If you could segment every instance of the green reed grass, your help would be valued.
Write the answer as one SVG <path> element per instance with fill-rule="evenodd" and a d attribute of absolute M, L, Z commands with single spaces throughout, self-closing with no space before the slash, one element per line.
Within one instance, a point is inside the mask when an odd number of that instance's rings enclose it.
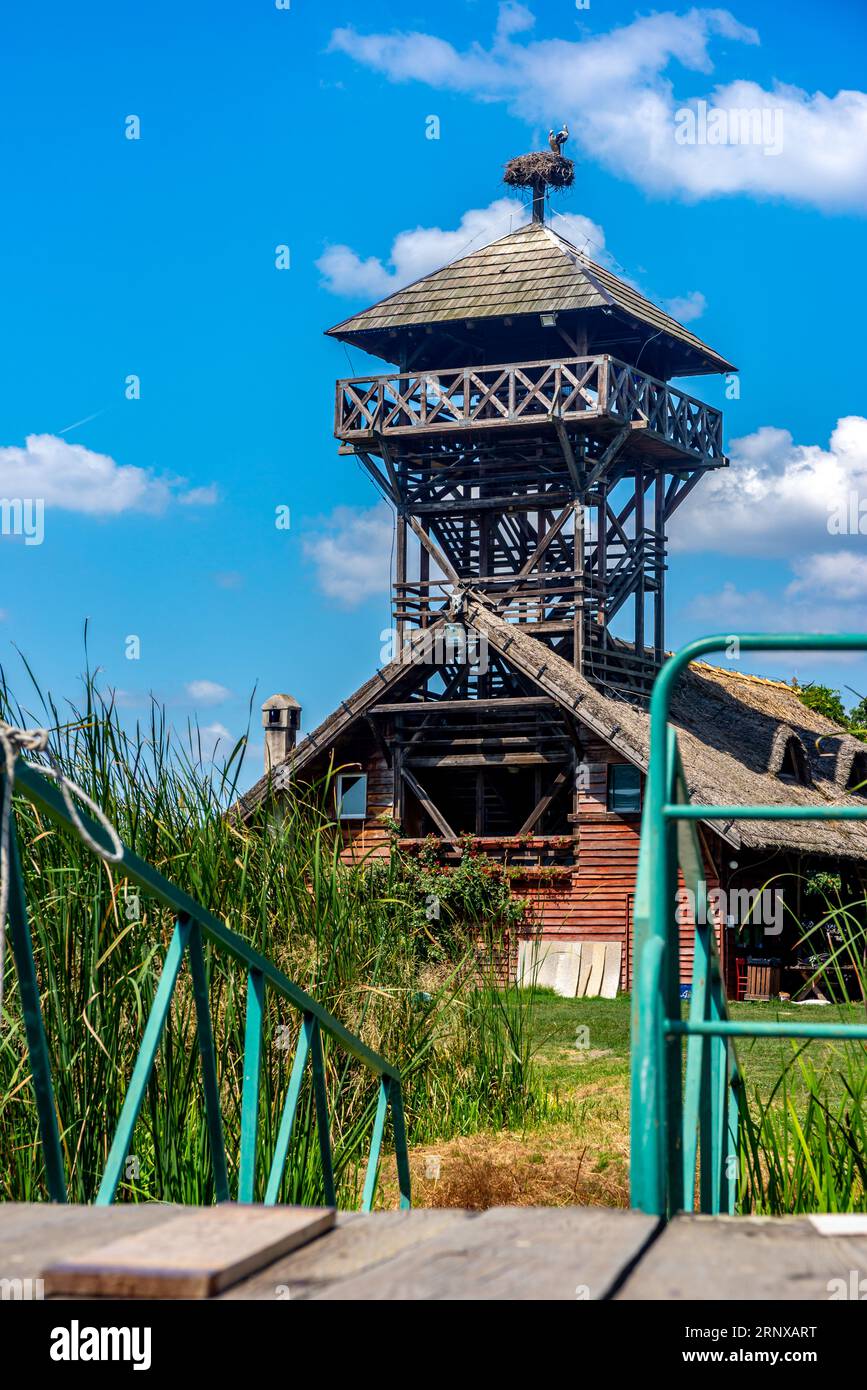
<path fill-rule="evenodd" d="M 821 1044 L 792 1040 L 773 1085 L 745 1096 L 741 1108 L 741 1178 L 739 1186 L 739 1210 L 768 1214 L 867 1211 L 867 1044 L 853 1040 Z M 864 1022 L 867 993 L 867 896 L 850 896 L 834 885 L 821 891 L 822 905 L 814 923 L 804 929 L 800 942 L 815 954 L 815 971 L 809 983 L 817 983 L 837 1001 L 821 1009 L 820 1017 Z M 749 1080 L 749 1057 L 741 1054 L 742 1069 Z"/>
<path fill-rule="evenodd" d="M 268 805 L 249 828 L 223 813 L 237 795 L 244 739 L 216 766 L 206 760 L 194 725 L 179 740 L 156 702 L 145 720 L 125 730 L 113 697 L 88 673 L 81 700 L 59 709 L 29 671 L 33 694 L 25 709 L 0 682 L 0 717 L 19 725 L 43 724 L 51 730 L 51 748 L 64 770 L 103 807 L 127 845 L 241 934 L 376 1050 L 402 1068 L 409 1143 L 542 1120 L 551 1105 L 533 1067 L 524 1001 L 478 976 L 468 938 L 430 993 L 421 986 L 432 940 L 399 859 L 367 866 L 346 866 L 327 812 L 327 786 Z M 143 893 L 127 892 L 112 867 L 93 857 L 79 839 L 51 825 L 24 797 L 15 797 L 17 828 L 71 1200 L 89 1202 L 96 1192 L 173 926 L 171 915 Z M 181 977 L 118 1199 L 200 1203 L 214 1200 L 190 983 L 186 971 Z M 14 967 L 7 957 L 5 1017 L 0 1032 L 0 1197 L 7 1200 L 44 1200 L 43 1167 Z M 335 1175 L 342 1205 L 358 1201 L 378 1083 L 364 1068 L 324 1039 Z M 208 947 L 211 1007 L 231 1181 L 237 1183 L 246 991 L 244 972 Z M 264 1033 L 257 1196 L 261 1197 L 292 1062 L 300 1019 L 270 991 Z M 322 1183 L 310 1090 L 303 1092 L 281 1195 L 285 1201 L 321 1200 Z"/>

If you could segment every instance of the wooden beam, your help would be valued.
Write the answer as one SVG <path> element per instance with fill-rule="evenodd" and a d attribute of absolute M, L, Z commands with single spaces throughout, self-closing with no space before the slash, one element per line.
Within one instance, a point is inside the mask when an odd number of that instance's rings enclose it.
<path fill-rule="evenodd" d="M 458 712 L 466 714 L 475 711 L 499 711 L 520 708 L 555 707 L 557 702 L 549 696 L 519 696 L 517 697 L 492 697 L 485 699 L 462 700 L 458 699 L 394 702 L 378 704 L 371 709 L 371 714 L 398 714 L 419 713 L 425 715 L 440 712 Z"/>
<path fill-rule="evenodd" d="M 627 424 L 619 432 L 610 443 L 601 457 L 595 465 L 587 478 L 585 486 L 587 491 L 591 490 L 605 473 L 620 451 L 631 433 L 631 425 Z"/>
<path fill-rule="evenodd" d="M 572 514 L 574 504 L 570 503 L 564 507 L 562 511 L 542 537 L 533 553 L 515 577 L 517 579 L 522 579 L 530 574 L 544 555 L 551 543 L 561 531 Z"/>
<path fill-rule="evenodd" d="M 416 796 L 424 809 L 437 826 L 444 838 L 453 840 L 458 838 L 444 817 L 408 767 L 403 765 L 400 770 L 402 778 Z"/>
<path fill-rule="evenodd" d="M 401 495 L 401 487 L 388 444 L 384 437 L 381 433 L 377 433 L 376 436 L 383 460 L 385 462 L 394 495 L 398 500 Z"/>
<path fill-rule="evenodd" d="M 503 767 L 514 766 L 561 765 L 563 761 L 562 754 L 548 756 L 539 752 L 505 752 L 498 754 L 445 754 L 438 756 L 421 756 L 411 758 L 412 767 L 445 768 Z"/>
<path fill-rule="evenodd" d="M 409 525 L 431 557 L 451 584 L 458 588 L 462 581 L 456 571 L 442 552 L 425 530 L 421 526 L 414 516 L 407 514 L 406 518 Z"/>
<path fill-rule="evenodd" d="M 388 482 L 383 476 L 368 453 L 361 450 L 355 450 L 355 455 L 361 462 L 372 479 L 385 498 L 398 508 L 400 504 L 400 499 L 397 493 L 393 491 Z"/>
<path fill-rule="evenodd" d="M 567 777 L 569 769 L 564 767 L 559 770 L 555 776 L 548 792 L 540 799 L 528 818 L 517 832 L 519 836 L 530 833 L 549 806 L 559 790 L 563 785 Z"/>
<path fill-rule="evenodd" d="M 579 493 L 582 487 L 581 476 L 570 440 L 564 424 L 561 418 L 556 415 L 552 417 L 562 452 L 568 468 L 573 485 Z"/>

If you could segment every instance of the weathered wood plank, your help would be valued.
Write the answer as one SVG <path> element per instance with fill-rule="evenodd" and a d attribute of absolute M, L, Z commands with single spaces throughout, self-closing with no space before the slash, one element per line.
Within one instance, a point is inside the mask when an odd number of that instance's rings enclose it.
<path fill-rule="evenodd" d="M 320 1300 L 555 1300 L 570 1301 L 604 1299 L 623 1272 L 638 1257 L 657 1228 L 656 1219 L 637 1212 L 599 1208 L 495 1208 L 468 1222 L 451 1226 L 447 1232 L 358 1275 L 340 1281 L 311 1296 Z"/>
<path fill-rule="evenodd" d="M 734 1217 L 678 1216 L 668 1225 L 629 1277 L 616 1297 L 623 1300 L 829 1300 L 834 1293 L 843 1298 L 854 1277 L 855 1281 L 867 1279 L 867 1235 L 821 1235 L 809 1217 Z"/>
<path fill-rule="evenodd" d="M 307 1299 L 337 1281 L 360 1275 L 411 1248 L 415 1249 L 476 1217 L 478 1213 L 454 1209 L 422 1209 L 410 1211 L 375 1212 L 369 1215 L 342 1213 L 338 1215 L 336 1228 L 324 1237 L 279 1260 L 219 1296 L 228 1300 Z"/>
<path fill-rule="evenodd" d="M 266 1207 L 225 1203 L 212 1208 L 189 1209 L 152 1228 L 120 1236 L 49 1264 L 43 1274 L 47 1296 L 166 1298 L 206 1298 L 330 1230 L 336 1217 L 332 1208 Z"/>
<path fill-rule="evenodd" d="M 186 1209 L 180 1206 L 153 1204 L 120 1205 L 100 1208 L 84 1205 L 61 1205 L 46 1203 L 0 1203 L 0 1278 L 40 1278 L 43 1270 L 48 1264 L 76 1256 L 101 1241 L 152 1229 L 168 1221 Z"/>

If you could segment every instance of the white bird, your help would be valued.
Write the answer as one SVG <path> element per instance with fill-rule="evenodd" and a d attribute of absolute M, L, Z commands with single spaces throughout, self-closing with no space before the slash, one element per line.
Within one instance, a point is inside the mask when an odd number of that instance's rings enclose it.
<path fill-rule="evenodd" d="M 568 124 L 564 123 L 563 128 L 555 134 L 553 128 L 549 132 L 549 147 L 555 153 L 560 153 L 562 145 L 568 140 L 569 136 Z"/>

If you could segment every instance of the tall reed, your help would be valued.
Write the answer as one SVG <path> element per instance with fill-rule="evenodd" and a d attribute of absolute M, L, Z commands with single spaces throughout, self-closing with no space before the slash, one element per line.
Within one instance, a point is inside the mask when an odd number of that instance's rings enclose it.
<path fill-rule="evenodd" d="M 847 1040 L 823 1045 L 816 1061 L 816 1044 L 802 1041 L 788 1043 L 788 1055 L 782 1054 L 778 1076 L 770 1090 L 745 1096 L 741 1111 L 741 1173 L 739 1210 L 773 1215 L 803 1212 L 867 1211 L 867 1043 Z M 820 905 L 802 931 L 801 944 L 809 954 L 813 973 L 806 985 L 817 985 L 836 1001 L 821 1010 L 821 1018 L 838 1017 L 844 1022 L 864 1021 L 867 992 L 867 897 L 848 895 L 832 876 L 823 875 L 824 882 L 812 893 Z M 749 1077 L 748 1053 L 740 1058 Z"/>
<path fill-rule="evenodd" d="M 549 1105 L 532 1066 L 520 1005 L 490 982 L 481 984 L 456 952 L 430 992 L 421 988 L 432 939 L 398 858 L 375 865 L 347 866 L 318 790 L 281 798 L 247 827 L 223 813 L 237 795 L 244 740 L 216 766 L 207 760 L 195 725 L 178 739 L 159 704 L 152 703 L 147 719 L 126 731 L 112 695 L 87 673 L 81 701 L 59 708 L 31 673 L 33 709 L 24 709 L 1 681 L 0 716 L 13 724 L 49 726 L 53 751 L 63 769 L 103 807 L 128 846 L 235 929 L 403 1072 L 409 1142 L 533 1120 Z M 80 840 L 52 825 L 22 796 L 15 808 L 29 914 L 72 1201 L 90 1201 L 95 1195 L 173 925 L 170 915 L 144 893 L 127 892 L 112 867 L 93 857 Z M 208 1202 L 214 1199 L 189 980 L 182 975 L 118 1198 Z M 8 1200 L 43 1199 L 44 1177 L 15 972 L 7 959 L 5 1019 L 0 1034 L 0 1196 Z M 376 1083 L 367 1071 L 326 1040 L 325 1055 L 335 1169 L 341 1203 L 355 1201 L 376 1098 Z M 231 1184 L 237 1181 L 246 983 L 240 968 L 208 949 L 211 1004 Z M 266 1014 L 260 1127 L 261 1191 L 291 1067 L 299 1020 L 272 994 Z M 281 1194 L 284 1200 L 314 1201 L 323 1197 L 311 1095 L 304 1091 Z"/>

